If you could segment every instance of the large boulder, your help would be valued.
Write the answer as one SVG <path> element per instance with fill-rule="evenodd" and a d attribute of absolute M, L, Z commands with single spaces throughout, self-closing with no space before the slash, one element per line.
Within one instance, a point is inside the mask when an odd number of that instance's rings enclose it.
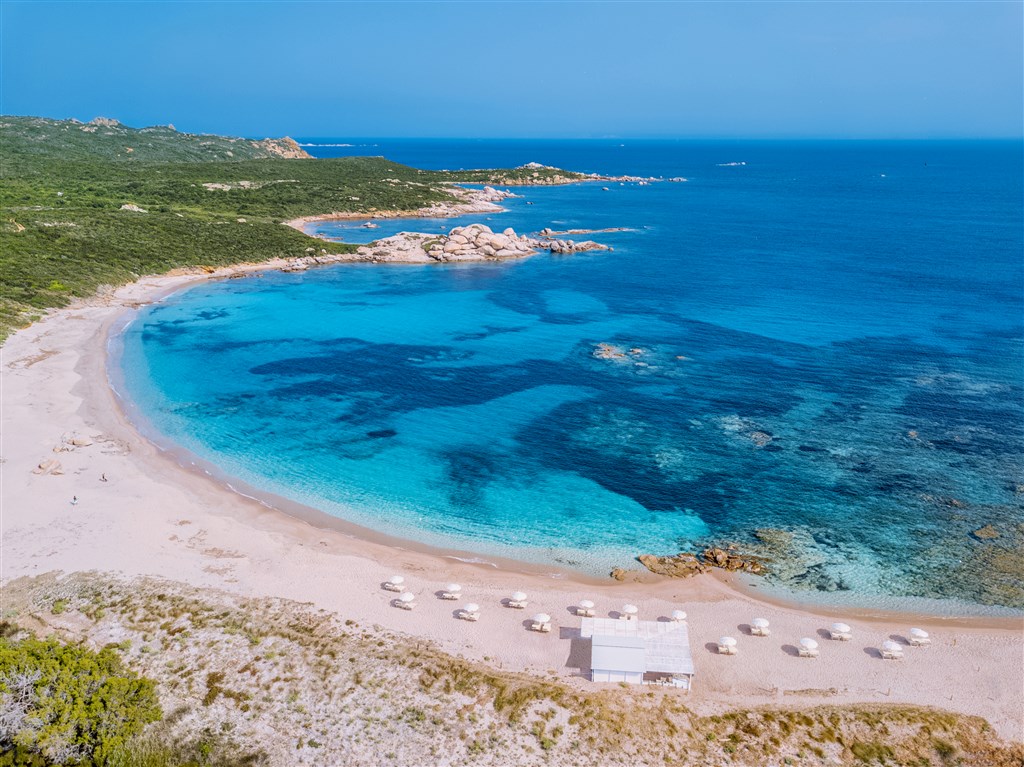
<path fill-rule="evenodd" d="M 705 573 L 716 567 L 732 571 L 741 571 L 759 575 L 764 575 L 766 569 L 761 561 L 754 557 L 745 557 L 733 551 L 719 548 L 708 548 L 698 557 L 695 553 L 682 552 L 673 556 L 659 556 L 647 554 L 638 556 L 637 560 L 654 574 L 676 578 L 684 578 Z"/>
<path fill-rule="evenodd" d="M 764 565 L 758 558 L 742 556 L 731 549 L 727 550 L 713 547 L 706 549 L 703 553 L 704 560 L 709 564 L 731 571 L 739 570 L 760 575 L 766 571 Z"/>
<path fill-rule="evenodd" d="M 33 471 L 34 474 L 43 475 L 47 474 L 54 475 L 59 475 L 63 474 L 62 465 L 57 459 L 47 459 L 42 461 L 41 461 Z"/>
<path fill-rule="evenodd" d="M 692 553 L 681 553 L 675 556 L 663 557 L 647 554 L 637 557 L 638 561 L 653 573 L 670 577 L 689 577 L 706 572 L 711 568 L 702 562 Z"/>

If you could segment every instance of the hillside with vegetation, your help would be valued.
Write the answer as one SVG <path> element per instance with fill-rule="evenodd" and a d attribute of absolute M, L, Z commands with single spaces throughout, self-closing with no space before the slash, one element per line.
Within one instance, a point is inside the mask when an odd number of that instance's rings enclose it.
<path fill-rule="evenodd" d="M 281 158 L 310 158 L 291 138 L 256 140 L 207 134 L 191 134 L 177 131 L 173 125 L 148 127 L 139 129 L 128 127 L 113 119 L 99 117 L 87 123 L 71 120 L 57 120 L 37 117 L 1 116 L 0 121 L 6 161 L 24 154 L 55 157 L 66 160 L 87 159 L 123 160 L 136 162 L 157 161 L 201 161 Z"/>
<path fill-rule="evenodd" d="M 141 276 L 183 267 L 217 266 L 303 256 L 310 246 L 336 253 L 352 252 L 354 246 L 311 238 L 281 223 L 292 218 L 335 213 L 370 214 L 380 211 L 414 211 L 437 202 L 455 202 L 450 185 L 459 182 L 565 183 L 586 177 L 551 168 L 451 173 L 418 170 L 377 157 L 318 159 L 280 155 L 288 143 L 185 134 L 168 127 L 133 130 L 108 119 L 86 123 L 3 116 L 0 125 L 0 339 L 36 318 L 47 309 L 64 305 L 73 297 L 92 296 L 100 286 L 124 284 Z"/>

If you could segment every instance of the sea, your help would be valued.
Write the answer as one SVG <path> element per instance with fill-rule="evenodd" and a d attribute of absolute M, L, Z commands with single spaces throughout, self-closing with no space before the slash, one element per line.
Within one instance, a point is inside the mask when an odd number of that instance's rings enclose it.
<path fill-rule="evenodd" d="M 757 587 L 791 600 L 960 614 L 1024 610 L 1024 257 L 1020 142 L 720 141 L 619 140 L 535 141 L 310 138 L 299 140 L 314 156 L 378 155 L 424 169 L 510 168 L 532 162 L 599 174 L 686 178 L 685 182 L 602 182 L 515 188 L 504 212 L 451 219 L 383 219 L 376 230 L 352 221 L 311 224 L 310 233 L 356 244 L 404 231 L 442 232 L 474 221 L 518 232 L 621 229 L 569 238 L 598 240 L 613 249 L 502 262 L 437 265 L 343 265 L 198 284 L 140 311 L 118 339 L 122 391 L 157 437 L 215 466 L 224 476 L 368 528 L 422 544 L 598 575 L 637 565 L 637 554 L 669 555 L 722 545 L 767 559 L 769 572 Z"/>

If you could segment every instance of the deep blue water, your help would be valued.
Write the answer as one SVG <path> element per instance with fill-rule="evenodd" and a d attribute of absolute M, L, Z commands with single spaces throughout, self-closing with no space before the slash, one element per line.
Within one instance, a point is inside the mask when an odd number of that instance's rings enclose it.
<path fill-rule="evenodd" d="M 756 529 L 786 530 L 794 542 L 773 567 L 775 587 L 873 604 L 904 595 L 1023 607 L 1024 486 L 1022 166 L 1020 145 L 1007 143 L 477 142 L 380 140 L 372 147 L 306 147 L 318 155 L 377 154 L 424 168 L 507 167 L 533 161 L 587 171 L 689 178 L 686 183 L 582 185 L 520 189 L 505 213 L 466 219 L 518 230 L 630 227 L 632 231 L 593 235 L 615 252 L 536 257 L 515 263 L 430 266 L 347 266 L 202 284 L 145 311 L 125 334 L 124 368 L 129 394 L 163 434 L 249 482 L 374 528 L 420 541 L 604 572 L 642 552 L 671 553 L 722 540 L 757 547 Z M 319 233 L 356 242 L 402 230 L 437 231 L 466 221 L 384 221 L 376 231 L 336 222 L 317 226 Z M 597 343 L 614 344 L 626 355 L 613 361 L 593 356 Z M 1000 531 L 997 540 L 979 540 L 970 533 L 988 523 Z"/>

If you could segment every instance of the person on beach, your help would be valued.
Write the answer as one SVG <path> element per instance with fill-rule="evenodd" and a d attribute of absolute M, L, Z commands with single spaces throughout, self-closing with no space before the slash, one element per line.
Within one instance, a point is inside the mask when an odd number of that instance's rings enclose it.
<path fill-rule="evenodd" d="M 105 473 L 102 473 L 100 479 L 101 482 L 106 482 L 108 481 L 105 475 Z"/>
<path fill-rule="evenodd" d="M 73 496 L 73 497 L 71 501 L 71 505 L 74 506 L 78 504 L 78 501 L 77 496 Z"/>

